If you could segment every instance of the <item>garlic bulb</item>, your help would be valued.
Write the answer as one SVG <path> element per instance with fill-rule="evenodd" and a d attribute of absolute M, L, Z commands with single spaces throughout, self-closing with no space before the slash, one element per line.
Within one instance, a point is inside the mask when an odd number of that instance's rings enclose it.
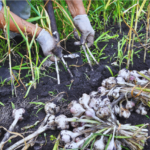
<path fill-rule="evenodd" d="M 101 96 L 105 95 L 108 91 L 107 90 L 105 87 L 101 86 L 99 87 L 98 88 L 98 93 L 102 95 Z"/>
<path fill-rule="evenodd" d="M 103 86 L 108 89 L 110 90 L 111 89 L 116 85 L 116 81 L 115 77 L 109 77 L 109 78 L 102 81 L 102 86 Z"/>
<path fill-rule="evenodd" d="M 129 118 L 131 114 L 132 113 L 128 110 L 124 110 L 122 114 L 123 117 L 125 118 Z"/>
<path fill-rule="evenodd" d="M 110 103 L 110 98 L 109 100 L 108 96 L 102 96 L 101 99 L 101 101 L 99 105 L 101 106 L 99 107 L 104 107 L 109 105 Z"/>
<path fill-rule="evenodd" d="M 69 109 L 70 107 L 70 111 L 74 117 L 80 117 L 85 111 L 86 110 L 82 107 L 83 106 L 75 101 L 72 101 L 68 106 Z"/>
<path fill-rule="evenodd" d="M 55 104 L 52 102 L 47 102 L 45 105 L 44 109 L 45 109 L 46 114 L 55 114 L 59 112 L 60 111 L 60 107 Z"/>
<path fill-rule="evenodd" d="M 107 119 L 110 115 L 110 110 L 107 106 L 105 107 L 100 107 L 98 111 L 96 113 L 97 116 L 102 119 Z"/>
<path fill-rule="evenodd" d="M 126 82 L 129 78 L 130 73 L 129 70 L 128 70 L 124 68 L 125 69 L 120 70 L 118 74 L 118 76 L 119 76 L 126 80 Z"/>
<path fill-rule="evenodd" d="M 107 148 L 107 150 L 117 150 L 116 147 L 114 140 L 115 133 L 116 127 L 117 126 L 114 127 L 113 136 Z"/>
<path fill-rule="evenodd" d="M 125 81 L 125 79 L 123 77 L 119 76 L 117 78 L 116 76 L 116 81 L 118 85 L 124 85 Z"/>
<path fill-rule="evenodd" d="M 132 109 L 135 105 L 136 104 L 132 101 L 127 101 L 126 105 L 126 109 Z"/>
<path fill-rule="evenodd" d="M 68 118 L 64 115 L 60 115 L 55 118 L 55 122 L 57 125 L 57 129 L 62 129 L 60 130 L 67 129 L 69 128 L 69 123 L 65 120 Z"/>
<path fill-rule="evenodd" d="M 79 103 L 86 109 L 90 108 L 89 107 L 88 105 L 90 100 L 90 96 L 84 93 L 80 99 L 79 98 Z"/>
<path fill-rule="evenodd" d="M 83 133 L 79 132 L 81 133 L 75 133 L 68 130 L 62 130 L 60 133 L 61 140 L 60 138 L 60 140 L 65 143 L 71 143 L 69 142 L 76 140 L 74 139 Z"/>
<path fill-rule="evenodd" d="M 94 110 L 90 108 L 91 109 L 86 110 L 85 115 L 90 118 L 92 118 L 100 122 L 104 122 L 102 120 L 98 118 L 95 114 L 95 111 Z"/>
<path fill-rule="evenodd" d="M 90 92 L 89 96 L 90 94 L 90 98 L 96 97 L 95 96 L 99 93 L 97 91 L 94 91 Z"/>
<path fill-rule="evenodd" d="M 143 115 L 147 115 L 147 113 L 146 109 L 142 104 L 142 103 L 137 107 L 136 111 L 137 113 Z"/>
<path fill-rule="evenodd" d="M 100 105 L 101 99 L 102 98 L 95 96 L 97 97 L 92 97 L 89 104 L 89 107 L 95 110 L 96 111 L 97 111 Z"/>
<path fill-rule="evenodd" d="M 101 138 L 97 140 L 96 139 L 96 143 L 95 141 L 93 148 L 94 146 L 94 150 L 104 150 L 105 149 L 104 136 L 101 136 Z M 108 130 L 103 133 L 103 134 L 107 134 L 111 129 L 110 127 Z"/>

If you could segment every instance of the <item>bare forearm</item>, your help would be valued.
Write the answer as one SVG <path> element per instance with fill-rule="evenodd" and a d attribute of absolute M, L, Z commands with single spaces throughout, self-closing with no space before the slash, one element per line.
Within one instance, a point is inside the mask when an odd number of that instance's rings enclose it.
<path fill-rule="evenodd" d="M 71 14 L 73 18 L 78 15 L 81 15 L 86 14 L 84 6 L 82 0 L 66 0 L 66 2 L 70 11 Z"/>
<path fill-rule="evenodd" d="M 34 34 L 36 27 L 35 25 L 24 20 L 13 13 L 11 11 L 11 14 L 19 27 L 24 34 L 25 32 L 30 36 L 32 37 Z M 4 16 L 4 10 L 2 7 L 2 10 L 0 12 L 0 28 L 4 28 L 5 24 L 6 24 Z M 19 32 L 16 26 L 11 18 L 10 19 L 10 31 L 12 31 L 18 33 L 19 33 Z M 39 27 L 38 26 L 38 31 L 36 33 L 36 38 L 42 29 Z"/>

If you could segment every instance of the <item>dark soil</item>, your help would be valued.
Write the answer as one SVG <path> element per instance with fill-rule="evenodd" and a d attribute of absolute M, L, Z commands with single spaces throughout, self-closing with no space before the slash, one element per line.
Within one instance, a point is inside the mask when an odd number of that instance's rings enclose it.
<path fill-rule="evenodd" d="M 44 109 L 41 109 L 37 114 L 37 109 L 34 104 L 28 104 L 33 101 L 40 102 L 45 102 L 55 98 L 54 102 L 55 101 L 61 98 L 59 97 L 61 96 L 55 97 L 59 93 L 63 92 L 63 98 L 57 103 L 62 107 L 61 111 L 68 116 L 70 115 L 67 109 L 68 103 L 73 100 L 77 100 L 81 97 L 84 92 L 88 94 L 92 91 L 95 91 L 101 85 L 101 81 L 106 78 L 110 77 L 111 75 L 109 71 L 105 65 L 110 66 L 115 76 L 118 73 L 119 69 L 118 67 L 111 66 L 112 61 L 113 62 L 117 60 L 114 58 L 110 59 L 115 52 L 117 55 L 117 48 L 118 40 L 122 38 L 123 34 L 119 34 L 119 39 L 113 39 L 108 42 L 99 42 L 98 45 L 99 49 L 101 49 L 107 44 L 108 44 L 104 51 L 106 57 L 108 55 L 107 59 L 100 59 L 100 65 L 94 65 L 94 71 L 92 72 L 88 64 L 83 64 L 82 60 L 79 58 L 73 60 L 69 59 L 66 59 L 68 65 L 74 64 L 70 68 L 75 78 L 71 79 L 67 71 L 66 71 L 61 63 L 59 63 L 60 70 L 60 78 L 61 84 L 57 86 L 57 82 L 54 78 L 50 78 L 53 77 L 56 78 L 56 73 L 50 68 L 46 68 L 45 74 L 51 76 L 51 77 L 45 77 L 41 77 L 39 83 L 35 90 L 32 86 L 28 96 L 24 98 L 26 91 L 23 85 L 20 82 L 20 86 L 16 88 L 17 97 L 12 97 L 11 93 L 11 89 L 10 85 L 5 85 L 0 87 L 0 101 L 4 103 L 5 107 L 0 106 L 1 109 L 0 114 L 0 124 L 8 129 L 8 125 L 9 126 L 13 120 L 11 116 L 11 110 L 12 112 L 11 103 L 12 101 L 18 109 L 20 107 L 25 107 L 29 114 L 29 116 L 25 121 L 19 122 L 14 132 L 24 132 L 19 129 L 25 126 L 34 124 L 36 121 L 40 120 L 40 121 L 44 118 L 45 114 Z M 143 63 L 144 52 L 143 50 L 138 53 L 138 56 L 134 54 L 134 64 L 130 66 L 130 70 L 139 70 L 137 71 L 144 70 L 150 68 L 150 54 L 147 52 L 147 58 L 145 63 Z M 149 123 L 150 119 L 145 116 L 139 115 L 133 112 L 129 119 L 120 119 L 121 123 L 130 123 L 134 125 L 145 123 Z M 46 131 L 46 135 L 47 141 L 46 145 L 44 144 L 41 149 L 46 150 L 52 150 L 53 146 L 53 141 L 50 140 L 50 135 L 58 137 L 59 131 L 57 130 L 55 131 Z M 74 46 L 73 44 L 75 40 L 70 38 L 66 43 L 66 47 L 67 51 L 74 52 L 79 52 L 80 50 L 79 46 Z M 111 29 L 111 34 L 113 35 L 119 31 L 119 27 L 116 25 L 108 27 L 107 30 Z M 12 54 L 13 66 L 21 64 L 21 58 L 17 57 L 17 59 Z M 124 24 L 122 24 L 122 30 L 124 34 L 128 34 L 128 27 Z M 38 141 L 45 143 L 44 132 L 38 137 Z M 6 144 L 5 149 L 14 143 L 14 142 L 19 140 L 19 138 L 11 140 L 11 143 Z M 28 83 L 31 79 L 31 76 L 22 80 L 24 84 Z M 21 77 L 24 77 L 28 72 L 24 69 L 21 73 Z M 148 139 L 148 145 L 146 145 L 144 150 L 150 150 L 150 142 Z M 8 59 L 7 59 L 4 64 L 5 67 L 9 68 Z M 39 144 L 36 144 L 32 149 L 36 150 L 39 148 Z M 96 32 L 95 39 L 100 35 L 100 32 Z M 141 33 L 145 33 L 145 27 L 139 32 Z M 138 42 L 134 45 L 139 46 L 141 45 Z M 33 131 L 38 128 L 36 127 L 29 131 Z M 3 136 L 4 130 L 1 137 L 0 135 L 0 142 Z M 72 84 L 69 89 L 70 83 L 71 85 L 71 80 L 73 80 Z M 21 53 L 26 53 L 23 49 Z M 126 67 L 123 63 L 122 68 Z M 147 115 L 150 116 L 150 111 Z M 139 26 L 140 29 L 142 21 Z M 139 50 L 138 47 L 135 51 Z M 52 97 L 52 91 L 54 95 Z M 23 61 L 26 62 L 25 58 Z M 27 134 L 23 135 L 26 136 Z"/>

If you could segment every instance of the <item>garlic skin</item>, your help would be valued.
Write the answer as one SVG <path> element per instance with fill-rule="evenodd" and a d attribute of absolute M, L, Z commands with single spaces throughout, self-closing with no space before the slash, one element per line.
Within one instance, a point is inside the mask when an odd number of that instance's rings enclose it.
<path fill-rule="evenodd" d="M 68 106 L 69 109 L 70 107 L 70 112 L 72 113 L 73 117 L 80 117 L 85 111 L 86 110 L 82 107 L 83 106 L 75 101 L 72 101 Z"/>
<path fill-rule="evenodd" d="M 69 127 L 69 123 L 65 120 L 68 118 L 64 115 L 60 115 L 55 118 L 55 122 L 57 126 L 57 129 L 61 129 L 62 130 L 70 128 Z"/>
<path fill-rule="evenodd" d="M 126 80 L 127 81 L 128 80 L 130 75 L 130 71 L 125 68 L 123 69 L 121 69 L 118 74 L 118 76 L 119 76 Z"/>
<path fill-rule="evenodd" d="M 90 96 L 84 93 L 80 99 L 79 98 L 79 103 L 86 109 L 90 108 L 89 107 L 88 105 L 90 101 Z"/>
<path fill-rule="evenodd" d="M 55 104 L 52 102 L 48 102 L 46 103 L 44 108 L 46 113 L 49 114 L 55 114 L 59 112 L 60 111 L 60 107 Z"/>

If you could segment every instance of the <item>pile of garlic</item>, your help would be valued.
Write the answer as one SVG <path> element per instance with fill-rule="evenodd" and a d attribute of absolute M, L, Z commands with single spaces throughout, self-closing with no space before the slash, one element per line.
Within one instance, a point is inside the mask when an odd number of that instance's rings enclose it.
<path fill-rule="evenodd" d="M 135 83 L 138 85 L 145 86 L 149 81 L 139 75 L 137 71 L 129 71 L 125 69 L 121 69 L 117 77 L 111 77 L 102 81 L 102 86 L 96 91 L 92 91 L 89 95 L 84 93 L 81 98 L 77 101 L 73 101 L 68 105 L 68 109 L 69 109 L 73 117 L 68 119 L 64 114 L 59 114 L 60 110 L 59 106 L 52 102 L 46 102 L 45 107 L 46 116 L 44 120 L 38 130 L 19 141 L 14 144 L 5 150 L 10 150 L 20 148 L 20 146 L 24 145 L 24 139 L 30 146 L 35 144 L 33 142 L 39 134 L 49 129 L 52 130 L 60 129 L 60 144 L 66 149 L 72 149 L 77 150 L 81 148 L 88 150 L 90 149 L 95 150 L 103 150 L 107 148 L 107 150 L 120 150 L 122 149 L 121 145 L 127 147 L 132 150 L 143 149 L 148 136 L 148 130 L 144 127 L 148 125 L 146 124 L 140 127 L 136 126 L 132 126 L 129 124 L 120 124 L 115 115 L 117 115 L 128 119 L 134 109 L 138 113 L 143 115 L 147 114 L 147 108 L 145 104 L 150 99 L 149 95 L 144 92 L 139 93 L 139 91 L 133 89 Z M 150 69 L 147 71 L 141 71 L 145 76 L 150 77 Z M 110 142 L 108 142 L 111 134 L 112 136 Z M 138 95 L 136 98 L 132 96 Z"/>

